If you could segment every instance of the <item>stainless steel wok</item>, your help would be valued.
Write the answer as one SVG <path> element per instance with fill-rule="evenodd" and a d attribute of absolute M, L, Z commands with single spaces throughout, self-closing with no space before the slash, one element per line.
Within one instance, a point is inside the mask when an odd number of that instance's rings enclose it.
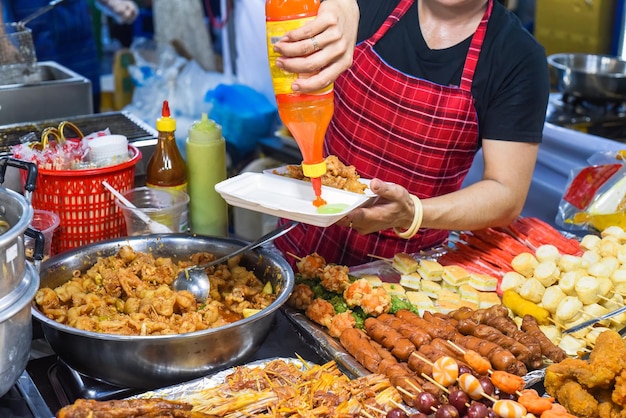
<path fill-rule="evenodd" d="M 119 386 L 148 389 L 166 386 L 206 375 L 241 361 L 258 349 L 272 326 L 275 312 L 288 298 L 294 286 L 294 273 L 285 259 L 274 251 L 261 249 L 244 254 L 241 264 L 252 270 L 264 282 L 270 281 L 277 293 L 277 299 L 268 308 L 253 316 L 221 327 L 192 333 L 162 336 L 121 336 L 84 331 L 58 323 L 45 317 L 36 307 L 32 308 L 33 317 L 42 323 L 44 335 L 57 355 L 71 367 L 87 375 Z M 201 251 L 208 251 L 220 256 L 231 252 L 245 245 L 243 241 L 219 238 L 190 236 L 185 234 L 171 234 L 121 238 L 88 245 L 56 255 L 41 264 L 40 287 L 55 287 L 67 281 L 75 269 L 83 271 L 95 263 L 98 257 L 104 257 L 116 254 L 123 245 L 129 245 L 138 252 L 150 252 L 156 256 L 167 256 L 187 259 L 190 254 Z"/>
<path fill-rule="evenodd" d="M 626 101 L 626 62 L 614 56 L 579 53 L 560 53 L 548 56 L 548 63 L 550 67 L 551 75 L 558 91 L 591 101 Z"/>

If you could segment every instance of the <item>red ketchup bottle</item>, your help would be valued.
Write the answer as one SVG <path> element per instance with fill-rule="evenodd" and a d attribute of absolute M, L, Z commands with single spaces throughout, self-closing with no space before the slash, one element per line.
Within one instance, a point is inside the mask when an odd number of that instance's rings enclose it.
<path fill-rule="evenodd" d="M 295 139 L 303 157 L 302 167 L 304 175 L 311 179 L 316 198 L 313 203 L 317 208 L 327 203 L 321 198 L 321 176 L 326 173 L 326 165 L 323 153 L 324 137 L 334 111 L 334 98 L 333 85 L 313 93 L 296 93 L 290 88 L 296 78 L 303 78 L 307 75 L 287 72 L 275 66 L 278 55 L 273 49 L 273 45 L 287 32 L 303 25 L 316 16 L 321 0 L 266 0 L 266 30 L 270 70 L 280 118 Z"/>

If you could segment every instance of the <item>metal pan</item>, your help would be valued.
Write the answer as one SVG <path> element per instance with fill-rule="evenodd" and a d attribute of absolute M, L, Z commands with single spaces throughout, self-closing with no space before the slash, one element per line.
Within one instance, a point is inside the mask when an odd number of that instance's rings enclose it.
<path fill-rule="evenodd" d="M 626 101 L 626 62 L 614 56 L 579 53 L 560 53 L 548 56 L 548 62 L 553 80 L 559 92 L 570 94 L 576 97 L 592 101 Z"/>

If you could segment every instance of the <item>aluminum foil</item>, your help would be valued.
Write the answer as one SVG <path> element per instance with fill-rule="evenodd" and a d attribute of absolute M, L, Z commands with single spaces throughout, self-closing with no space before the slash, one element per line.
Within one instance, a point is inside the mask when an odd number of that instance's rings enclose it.
<path fill-rule="evenodd" d="M 163 388 L 149 391 L 132 396 L 126 399 L 139 399 L 160 398 L 177 401 L 181 399 L 187 399 L 195 397 L 199 391 L 213 388 L 225 382 L 227 376 L 231 374 L 235 371 L 236 367 L 232 367 L 211 375 Z M 287 358 L 275 357 L 251 362 L 244 365 L 246 367 L 253 368 L 264 367 L 271 362 L 277 360 L 282 360 L 289 364 L 293 364 L 302 369 L 307 365 L 311 364 L 295 358 Z"/>

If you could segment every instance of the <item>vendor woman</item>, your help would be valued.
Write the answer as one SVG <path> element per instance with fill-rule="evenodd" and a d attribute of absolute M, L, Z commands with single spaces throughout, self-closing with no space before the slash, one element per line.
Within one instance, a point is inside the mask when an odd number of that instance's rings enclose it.
<path fill-rule="evenodd" d="M 549 91 L 549 77 L 545 51 L 513 13 L 495 0 L 325 0 L 321 5 L 316 19 L 292 32 L 275 46 L 281 55 L 276 64 L 294 73 L 307 73 L 322 69 L 316 77 L 295 81 L 293 91 L 308 92 L 335 83 L 335 112 L 325 139 L 325 155 L 337 155 L 344 164 L 354 165 L 362 178 L 372 178 L 370 189 L 381 197 L 375 205 L 354 210 L 337 224 L 327 228 L 301 225 L 276 242 L 280 250 L 302 256 L 316 252 L 330 262 L 354 266 L 371 260 L 369 254 L 388 258 L 399 252 L 413 253 L 445 242 L 450 230 L 469 230 L 508 225 L 520 215 L 529 189 L 544 124 Z M 484 162 L 482 179 L 466 187 L 461 187 L 476 153 L 482 147 Z M 356 45 L 353 56 L 350 44 L 356 33 Z"/>

